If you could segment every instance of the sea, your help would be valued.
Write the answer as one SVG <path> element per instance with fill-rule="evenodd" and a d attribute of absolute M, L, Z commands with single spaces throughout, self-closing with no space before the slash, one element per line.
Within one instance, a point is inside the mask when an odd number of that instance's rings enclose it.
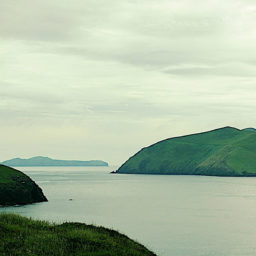
<path fill-rule="evenodd" d="M 29 205 L 0 208 L 0 212 L 12 212 L 37 219 L 42 219 L 57 223 L 72 221 L 98 225 L 117 230 L 144 245 L 159 256 L 252 256 L 256 254 L 256 178 L 191 176 L 183 176 L 110 174 L 111 171 L 116 170 L 118 166 L 108 167 L 23 167 L 17 168 L 32 177 L 43 190 L 49 202 L 40 203 Z"/>

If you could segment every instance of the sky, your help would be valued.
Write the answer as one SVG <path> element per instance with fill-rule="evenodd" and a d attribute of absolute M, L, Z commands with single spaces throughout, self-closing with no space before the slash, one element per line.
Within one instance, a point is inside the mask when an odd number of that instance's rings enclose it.
<path fill-rule="evenodd" d="M 209 130 L 226 126 L 233 126 L 241 129 L 247 127 L 256 127 L 255 111 L 256 105 L 256 4 L 255 0 L 121 0 L 0 0 L 0 113 L 1 127 L 0 161 L 16 157 L 26 158 L 39 155 L 60 159 L 84 160 L 97 159 L 105 160 L 112 165 L 120 165 L 140 149 L 166 138 Z"/>

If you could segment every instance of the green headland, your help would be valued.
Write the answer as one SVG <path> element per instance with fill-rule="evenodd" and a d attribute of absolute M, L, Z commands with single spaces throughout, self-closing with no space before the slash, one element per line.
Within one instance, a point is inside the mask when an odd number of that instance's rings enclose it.
<path fill-rule="evenodd" d="M 20 166 L 108 166 L 108 163 L 101 160 L 77 161 L 79 160 L 59 160 L 41 156 L 37 156 L 28 159 L 16 158 L 4 161 L 2 164 L 15 167 Z"/>
<path fill-rule="evenodd" d="M 221 176 L 256 176 L 256 131 L 253 127 L 241 130 L 231 127 L 225 127 L 201 133 L 166 139 L 141 150 L 125 162 L 115 173 L 140 174 L 159 174 L 182 175 L 198 175 Z"/>
<path fill-rule="evenodd" d="M 13 168 L 2 165 L 0 165 L 0 205 L 22 205 L 39 202 L 47 201 L 47 200 L 39 186 L 25 174 Z"/>
<path fill-rule="evenodd" d="M 44 256 L 48 255 L 57 256 L 156 256 L 155 254 L 147 249 L 142 245 L 115 231 L 101 227 L 79 223 L 65 223 L 58 225 L 49 223 L 45 221 L 32 220 L 18 215 L 8 214 L 0 214 L 0 256 Z"/>

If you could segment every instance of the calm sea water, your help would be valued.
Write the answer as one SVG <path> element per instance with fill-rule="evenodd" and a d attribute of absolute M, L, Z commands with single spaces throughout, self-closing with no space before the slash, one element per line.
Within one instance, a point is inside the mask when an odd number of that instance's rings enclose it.
<path fill-rule="evenodd" d="M 138 241 L 154 251 L 160 256 L 251 256 L 256 254 L 256 178 L 231 178 L 188 176 L 112 175 L 108 173 L 117 167 L 21 167 L 20 169 L 36 181 L 42 188 L 49 202 L 17 207 L 0 208 L 0 211 L 9 211 L 36 218 L 58 222 L 67 221 L 77 221 L 95 224 L 115 229 Z"/>

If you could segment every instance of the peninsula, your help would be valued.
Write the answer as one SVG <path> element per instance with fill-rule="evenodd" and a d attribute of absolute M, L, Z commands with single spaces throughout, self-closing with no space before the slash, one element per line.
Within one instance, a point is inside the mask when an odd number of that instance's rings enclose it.
<path fill-rule="evenodd" d="M 2 162 L 2 164 L 15 167 L 20 166 L 20 167 L 25 166 L 108 166 L 108 163 L 100 160 L 81 161 L 75 160 L 60 160 L 52 159 L 48 157 L 38 156 L 27 159 L 17 158 L 12 159 Z"/>
<path fill-rule="evenodd" d="M 116 173 L 139 174 L 158 174 L 181 175 L 197 175 L 220 176 L 256 176 L 256 131 L 254 128 L 240 129 L 229 127 L 225 127 L 201 133 L 178 137 L 170 138 L 144 148 L 129 159 L 116 171 Z"/>
<path fill-rule="evenodd" d="M 43 193 L 41 188 L 31 179 L 28 176 L 21 172 L 8 166 L 0 165 L 0 205 L 4 206 L 11 205 L 22 205 L 39 202 L 47 201 L 47 200 Z"/>

